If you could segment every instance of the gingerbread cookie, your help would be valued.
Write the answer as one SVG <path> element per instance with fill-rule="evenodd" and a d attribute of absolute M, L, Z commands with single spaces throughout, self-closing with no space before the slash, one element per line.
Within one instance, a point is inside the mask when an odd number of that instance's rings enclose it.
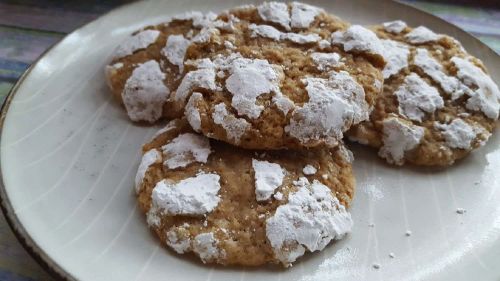
<path fill-rule="evenodd" d="M 193 253 L 205 263 L 254 266 L 270 263 L 280 263 L 287 267 L 307 251 L 313 252 L 321 250 L 333 240 L 340 239 L 351 230 L 352 220 L 346 208 L 352 200 L 354 189 L 354 180 L 351 168 L 352 154 L 341 145 L 333 150 L 315 149 L 299 151 L 261 151 L 240 149 L 195 133 L 184 118 L 172 121 L 143 148 L 144 154 L 137 173 L 136 183 L 139 205 L 146 214 L 149 226 L 159 237 L 161 241 L 177 253 Z"/>
<path fill-rule="evenodd" d="M 178 88 L 170 96 L 175 108 L 184 111 L 190 123 L 197 132 L 244 148 L 259 149 L 299 148 L 323 146 L 334 147 L 342 139 L 344 131 L 367 118 L 376 96 L 381 90 L 384 61 L 381 55 L 381 45 L 374 33 L 360 26 L 352 26 L 316 7 L 295 2 L 290 4 L 272 2 L 235 9 L 221 15 L 220 20 L 238 19 L 232 30 L 212 34 L 209 40 L 192 44 L 187 51 L 185 65 L 186 72 Z"/>
<path fill-rule="evenodd" d="M 436 33 L 425 27 L 409 28 L 403 21 L 393 21 L 372 28 L 381 39 L 387 64 L 383 70 L 384 79 L 384 90 L 377 100 L 369 121 L 362 122 L 349 132 L 349 138 L 380 149 L 378 154 L 392 164 L 401 165 L 407 162 L 418 165 L 435 166 L 444 166 L 453 164 L 456 160 L 464 157 L 473 150 L 485 144 L 494 128 L 499 115 L 500 103 L 500 90 L 491 78 L 481 61 L 466 52 L 458 41 L 448 36 Z"/>
<path fill-rule="evenodd" d="M 114 52 L 111 61 L 105 68 L 106 80 L 113 94 L 124 106 L 131 120 L 136 121 L 152 123 L 163 117 L 172 118 L 178 117 L 179 113 L 172 111 L 169 101 L 170 93 L 176 89 L 184 71 L 184 56 L 189 45 L 194 42 L 203 42 L 209 39 L 210 35 L 219 31 L 232 28 L 232 21 L 223 22 L 217 19 L 217 15 L 213 13 L 190 12 L 173 17 L 168 23 L 146 27 L 136 32 L 122 42 Z"/>

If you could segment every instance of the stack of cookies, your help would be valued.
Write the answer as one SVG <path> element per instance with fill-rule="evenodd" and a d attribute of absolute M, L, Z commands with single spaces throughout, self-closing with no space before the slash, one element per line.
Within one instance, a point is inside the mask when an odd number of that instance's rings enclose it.
<path fill-rule="evenodd" d="M 273 262 L 289 266 L 308 251 L 321 251 L 332 241 L 343 237 L 352 229 L 352 218 L 347 210 L 354 194 L 353 157 L 343 142 L 344 137 L 379 149 L 379 155 L 392 164 L 449 165 L 485 143 L 493 130 L 499 113 L 500 92 L 479 60 L 466 53 L 459 42 L 448 36 L 437 34 L 424 27 L 410 28 L 401 20 L 370 27 L 349 24 L 317 7 L 297 2 L 289 3 L 268 2 L 257 6 L 242 6 L 219 14 L 191 12 L 173 17 L 171 21 L 137 31 L 119 46 L 106 70 L 106 77 L 112 93 L 123 104 L 131 121 L 151 124 L 163 119 L 170 122 L 142 147 L 144 153 L 134 182 L 140 207 L 146 213 L 148 224 L 165 244 L 177 253 L 193 252 L 205 263 L 255 266 Z"/>

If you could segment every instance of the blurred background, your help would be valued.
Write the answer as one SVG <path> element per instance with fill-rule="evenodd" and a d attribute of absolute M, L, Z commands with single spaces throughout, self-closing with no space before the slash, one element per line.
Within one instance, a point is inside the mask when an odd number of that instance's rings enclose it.
<path fill-rule="evenodd" d="M 4 100 L 13 85 L 26 69 L 48 48 L 61 39 L 68 33 L 118 6 L 133 1 L 115 0 L 100 1 L 94 0 L 81 1 L 31 0 L 0 0 L 0 103 Z M 473 34 L 500 54 L 500 0 L 482 0 L 426 1 L 406 0 L 401 1 L 442 18 Z M 21 246 L 10 229 L 2 213 L 0 219 L 0 280 L 53 280 L 29 255 Z"/>

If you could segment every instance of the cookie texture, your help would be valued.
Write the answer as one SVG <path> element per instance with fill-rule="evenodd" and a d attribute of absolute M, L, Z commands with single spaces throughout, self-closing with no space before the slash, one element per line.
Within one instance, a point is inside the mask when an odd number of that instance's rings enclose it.
<path fill-rule="evenodd" d="M 205 15 L 194 12 L 176 17 L 168 23 L 150 27 L 136 33 L 125 41 L 115 52 L 114 59 L 106 68 L 108 83 L 113 92 L 124 104 L 130 118 L 134 121 L 144 121 L 152 123 L 163 117 L 168 119 L 186 116 L 195 130 L 207 136 L 249 149 L 272 149 L 326 146 L 335 147 L 343 137 L 343 133 L 353 125 L 367 119 L 376 97 L 380 92 L 383 79 L 381 72 L 385 62 L 381 53 L 381 43 L 372 31 L 360 26 L 352 26 L 317 7 L 297 2 L 290 3 L 266 2 L 256 6 L 245 6 L 216 15 L 211 13 Z"/>
<path fill-rule="evenodd" d="M 356 125 L 348 134 L 350 139 L 378 148 L 380 156 L 392 164 L 401 165 L 405 163 L 428 166 L 447 166 L 464 157 L 470 152 L 485 144 L 493 131 L 499 116 L 500 102 L 500 90 L 491 78 L 482 62 L 466 52 L 457 40 L 446 35 L 438 34 L 423 26 L 415 28 L 408 27 L 403 21 L 395 21 L 372 27 L 382 42 L 386 64 L 383 70 L 384 82 L 383 92 L 378 98 L 369 120 Z"/>
<path fill-rule="evenodd" d="M 289 4 L 271 2 L 234 9 L 220 15 L 220 20 L 225 21 L 236 19 L 233 29 L 212 34 L 209 40 L 192 44 L 187 50 L 185 64 L 186 72 L 177 90 L 171 93 L 170 98 L 178 110 L 183 110 L 195 130 L 209 137 L 250 149 L 270 149 L 316 147 L 320 146 L 335 147 L 343 137 L 343 133 L 353 125 L 367 119 L 375 98 L 381 90 L 382 80 L 381 71 L 385 62 L 380 52 L 381 44 L 373 32 L 360 26 L 352 26 L 316 7 L 295 2 Z"/>
<path fill-rule="evenodd" d="M 119 102 L 123 104 L 131 121 L 153 123 L 162 118 L 174 118 L 179 116 L 179 111 L 173 111 L 169 100 L 171 92 L 177 88 L 184 71 L 184 57 L 188 47 L 194 42 L 202 42 L 208 39 L 212 33 L 231 28 L 232 23 L 219 21 L 215 13 L 188 12 L 173 17 L 169 22 L 141 29 L 125 39 L 114 51 L 110 62 L 105 68 L 105 75 L 108 86 Z"/>
<path fill-rule="evenodd" d="M 352 221 L 347 209 L 354 193 L 354 179 L 351 168 L 352 154 L 342 145 L 331 150 L 323 149 L 276 151 L 262 151 L 241 149 L 219 141 L 209 139 L 194 132 L 185 119 L 174 119 L 143 147 L 144 155 L 137 173 L 136 188 L 140 208 L 146 213 L 149 226 L 158 236 L 163 244 L 180 254 L 191 252 L 205 263 L 254 266 L 270 263 L 277 263 L 288 266 L 305 253 L 321 250 L 333 240 L 340 239 L 351 230 Z"/>

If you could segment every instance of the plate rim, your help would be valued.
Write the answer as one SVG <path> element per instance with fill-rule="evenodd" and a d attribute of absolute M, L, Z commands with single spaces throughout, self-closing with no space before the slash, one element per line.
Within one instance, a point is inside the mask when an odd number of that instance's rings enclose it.
<path fill-rule="evenodd" d="M 66 270 L 45 252 L 31 236 L 20 221 L 13 208 L 6 190 L 2 170 L 2 164 L 0 160 L 0 208 L 10 228 L 19 242 L 29 254 L 45 271 L 58 280 L 78 280 L 75 276 Z M 91 21 L 80 26 L 64 36 L 58 41 L 43 52 L 22 74 L 9 91 L 0 109 L 0 143 L 1 143 L 6 116 L 11 103 L 19 89 L 31 72 L 48 53 L 52 51 L 70 36 L 75 33 L 80 31 L 96 21 L 110 14 L 137 4 L 146 2 L 149 0 L 142 0 L 134 2 L 126 3 L 118 6 L 95 18 Z M 464 30 L 458 26 L 426 11 L 418 8 L 410 3 L 404 3 L 397 0 L 384 0 L 384 2 L 388 2 L 394 5 L 411 9 L 418 13 L 433 17 L 441 23 L 458 31 L 466 34 L 474 41 L 487 49 L 491 53 L 500 56 L 496 51 L 469 32 Z M 272 0 L 276 2 L 282 0 Z M 307 0 L 301 0 L 307 2 Z"/>
<path fill-rule="evenodd" d="M 34 240 L 18 218 L 12 207 L 9 197 L 6 191 L 3 176 L 1 169 L 2 164 L 0 160 L 0 207 L 9 226 L 16 238 L 33 259 L 47 272 L 53 277 L 62 280 L 77 280 L 70 273 L 66 271 L 51 258 L 42 249 Z M 18 89 L 31 72 L 31 71 L 46 54 L 60 44 L 66 37 L 66 35 L 53 45 L 46 50 L 30 65 L 16 82 L 6 97 L 0 109 L 0 135 L 3 134 L 4 125 L 6 116 L 11 103 Z"/>
<path fill-rule="evenodd" d="M 32 237 L 20 221 L 13 208 L 6 190 L 2 169 L 2 164 L 0 159 L 0 208 L 9 226 L 17 240 L 33 259 L 50 275 L 56 279 L 68 281 L 78 280 L 74 275 L 64 269 L 61 265 L 54 261 Z M 71 35 L 85 28 L 94 22 L 112 13 L 127 7 L 142 2 L 146 2 L 143 0 L 122 4 L 110 10 L 88 22 L 76 28 L 62 37 L 57 42 L 41 53 L 39 57 L 34 61 L 30 65 L 21 75 L 9 91 L 0 109 L 0 145 L 2 139 L 3 131 L 6 117 L 12 101 L 18 90 L 34 68 L 46 55 L 57 47 Z"/>

